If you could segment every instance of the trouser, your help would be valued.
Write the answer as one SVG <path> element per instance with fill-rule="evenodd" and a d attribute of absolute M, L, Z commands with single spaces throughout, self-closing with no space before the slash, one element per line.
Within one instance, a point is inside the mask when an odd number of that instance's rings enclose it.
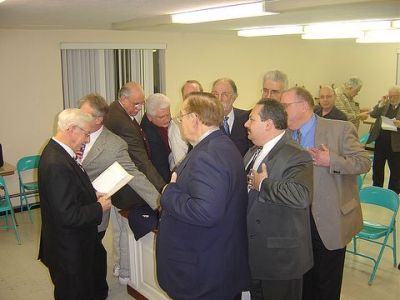
<path fill-rule="evenodd" d="M 314 265 L 303 277 L 303 300 L 339 300 L 340 297 L 346 248 L 334 250 L 328 250 L 324 245 L 317 230 L 313 217 L 311 217 L 311 228 L 314 264 Z"/>
<path fill-rule="evenodd" d="M 107 298 L 109 288 L 107 282 L 107 252 L 102 244 L 102 240 L 106 232 L 104 231 L 98 233 L 99 240 L 99 244 L 96 248 L 94 261 L 94 276 L 95 296 L 98 300 Z"/>
<path fill-rule="evenodd" d="M 303 282 L 302 277 L 298 279 L 284 280 L 252 280 L 250 288 L 251 300 L 298 300 L 302 299 L 302 288 Z"/>
<path fill-rule="evenodd" d="M 400 192 L 400 152 L 393 152 L 391 148 L 391 143 L 382 141 L 378 139 L 375 144 L 374 156 L 373 165 L 373 186 L 383 187 L 384 179 L 384 173 L 386 161 L 388 162 L 390 173 L 388 188 L 399 194 Z"/>
<path fill-rule="evenodd" d="M 125 278 L 129 278 L 130 274 L 128 242 L 127 221 L 121 215 L 116 207 L 112 206 L 110 216 L 112 226 L 113 240 L 113 248 L 114 262 L 120 266 L 119 276 Z"/>

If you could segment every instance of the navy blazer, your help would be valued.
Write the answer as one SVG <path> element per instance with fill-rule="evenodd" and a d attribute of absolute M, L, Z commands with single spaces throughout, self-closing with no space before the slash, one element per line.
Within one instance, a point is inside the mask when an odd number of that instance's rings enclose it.
<path fill-rule="evenodd" d="M 242 110 L 241 109 L 233 108 L 234 114 L 234 122 L 230 133 L 230 137 L 238 149 L 242 156 L 243 157 L 252 145 L 252 142 L 248 139 L 248 135 L 247 130 L 244 126 L 244 125 L 248 119 L 250 111 Z"/>
<path fill-rule="evenodd" d="M 39 164 L 38 177 L 42 222 L 39 258 L 50 270 L 65 272 L 71 274 L 91 272 L 93 267 L 95 253 L 95 249 L 98 244 L 97 226 L 102 220 L 102 207 L 97 201 L 95 191 L 87 175 L 67 152 L 55 140 L 50 140 L 42 153 Z"/>
<path fill-rule="evenodd" d="M 152 123 L 148 119 L 146 113 L 143 117 L 140 125 L 144 131 L 146 135 L 149 144 L 150 152 L 150 159 L 154 166 L 165 182 L 169 182 L 171 175 L 170 167 L 168 158 L 169 154 L 166 150 L 163 140 L 158 128 Z"/>
<path fill-rule="evenodd" d="M 232 142 L 221 130 L 216 130 L 198 143 L 177 168 L 177 182 L 168 184 L 161 198 L 162 214 L 160 219 L 156 253 L 158 282 L 172 299 L 203 299 L 212 300 L 231 299 L 249 285 L 248 249 L 246 221 L 247 197 L 246 177 L 240 153 L 235 148 Z"/>

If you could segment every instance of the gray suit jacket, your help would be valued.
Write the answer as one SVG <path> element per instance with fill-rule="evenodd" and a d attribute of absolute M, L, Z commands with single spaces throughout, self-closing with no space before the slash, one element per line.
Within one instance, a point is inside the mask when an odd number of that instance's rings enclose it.
<path fill-rule="evenodd" d="M 370 114 L 370 116 L 377 119 L 372 127 L 370 131 L 370 135 L 368 139 L 367 144 L 374 142 L 379 136 L 379 135 L 381 131 L 381 127 L 382 121 L 381 116 L 385 116 L 389 108 L 390 103 L 386 105 L 381 107 L 378 105 L 376 105 L 373 110 Z M 390 132 L 391 138 L 391 147 L 393 152 L 400 152 L 400 135 L 399 128 L 397 132 L 392 131 Z M 400 108 L 395 118 L 400 121 Z"/>
<path fill-rule="evenodd" d="M 313 183 L 313 166 L 311 156 L 295 142 L 291 138 L 290 133 L 286 132 L 263 160 L 267 167 L 268 177 L 262 182 L 260 192 L 250 189 L 247 218 L 249 245 L 249 260 L 252 278 L 264 280 L 285 280 L 301 278 L 313 265 L 310 222 L 310 207 L 312 199 Z M 247 152 L 243 159 L 246 166 L 254 154 L 255 146 Z M 261 171 L 261 163 L 258 171 Z"/>
<path fill-rule="evenodd" d="M 331 120 L 317 117 L 317 123 L 315 133 L 315 146 L 317 147 L 322 144 L 326 145 L 330 151 L 330 167 L 314 167 L 314 192 L 312 208 L 312 212 L 317 228 L 319 234 L 326 248 L 332 250 L 344 248 L 350 241 L 353 236 L 362 229 L 362 215 L 357 184 L 357 175 L 366 173 L 370 170 L 371 164 L 367 152 L 359 142 L 356 130 L 352 123 L 344 121 Z"/>
<path fill-rule="evenodd" d="M 82 164 L 90 179 L 92 181 L 98 176 L 107 168 L 116 161 L 130 174 L 135 177 L 128 183 L 131 188 L 153 208 L 157 208 L 157 202 L 160 195 L 153 185 L 148 180 L 144 174 L 138 170 L 138 169 L 129 157 L 127 143 L 121 138 L 111 132 L 103 125 L 103 130 L 90 150 L 83 161 Z M 104 213 L 102 222 L 98 227 L 99 232 L 106 230 L 109 220 L 110 210 Z"/>

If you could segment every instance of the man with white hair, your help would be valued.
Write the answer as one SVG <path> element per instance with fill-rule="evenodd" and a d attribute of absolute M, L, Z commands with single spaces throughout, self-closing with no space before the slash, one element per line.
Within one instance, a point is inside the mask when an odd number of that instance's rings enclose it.
<path fill-rule="evenodd" d="M 39 164 L 38 177 L 42 223 L 39 253 L 39 259 L 48 267 L 52 281 L 55 287 L 54 292 L 55 299 L 94 299 L 94 285 L 95 255 L 103 245 L 102 245 L 97 233 L 97 225 L 101 223 L 103 213 L 111 208 L 111 199 L 96 193 L 87 174 L 77 162 L 75 153 L 79 151 L 84 144 L 89 143 L 92 117 L 88 114 L 78 109 L 66 109 L 58 115 L 58 129 L 56 134 L 48 143 L 42 152 Z"/>
<path fill-rule="evenodd" d="M 286 74 L 279 70 L 273 70 L 266 72 L 263 78 L 262 98 L 265 99 L 265 98 L 274 99 L 278 101 L 280 101 L 282 94 L 288 87 L 288 79 Z"/>
<path fill-rule="evenodd" d="M 150 153 L 149 154 L 150 159 L 154 166 L 165 182 L 169 182 L 171 174 L 169 164 L 169 156 L 171 152 L 171 148 L 168 141 L 168 128 L 171 122 L 170 103 L 169 98 L 162 94 L 157 93 L 149 96 L 146 100 L 146 112 L 141 121 L 141 126 L 148 140 Z"/>
<path fill-rule="evenodd" d="M 349 121 L 350 121 L 355 125 L 357 129 L 359 128 L 360 120 L 364 120 L 368 118 L 368 113 L 370 109 L 366 108 L 360 109 L 359 102 L 354 101 L 354 97 L 357 96 L 362 87 L 363 83 L 358 77 L 352 77 L 346 81 L 341 87 L 335 90 L 337 96 L 336 107 L 345 113 Z"/>

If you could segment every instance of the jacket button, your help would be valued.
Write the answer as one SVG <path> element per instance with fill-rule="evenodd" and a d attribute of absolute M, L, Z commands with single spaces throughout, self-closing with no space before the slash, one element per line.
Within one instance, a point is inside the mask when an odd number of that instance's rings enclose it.
<path fill-rule="evenodd" d="M 261 222 L 258 218 L 256 221 L 257 224 L 260 224 Z"/>

